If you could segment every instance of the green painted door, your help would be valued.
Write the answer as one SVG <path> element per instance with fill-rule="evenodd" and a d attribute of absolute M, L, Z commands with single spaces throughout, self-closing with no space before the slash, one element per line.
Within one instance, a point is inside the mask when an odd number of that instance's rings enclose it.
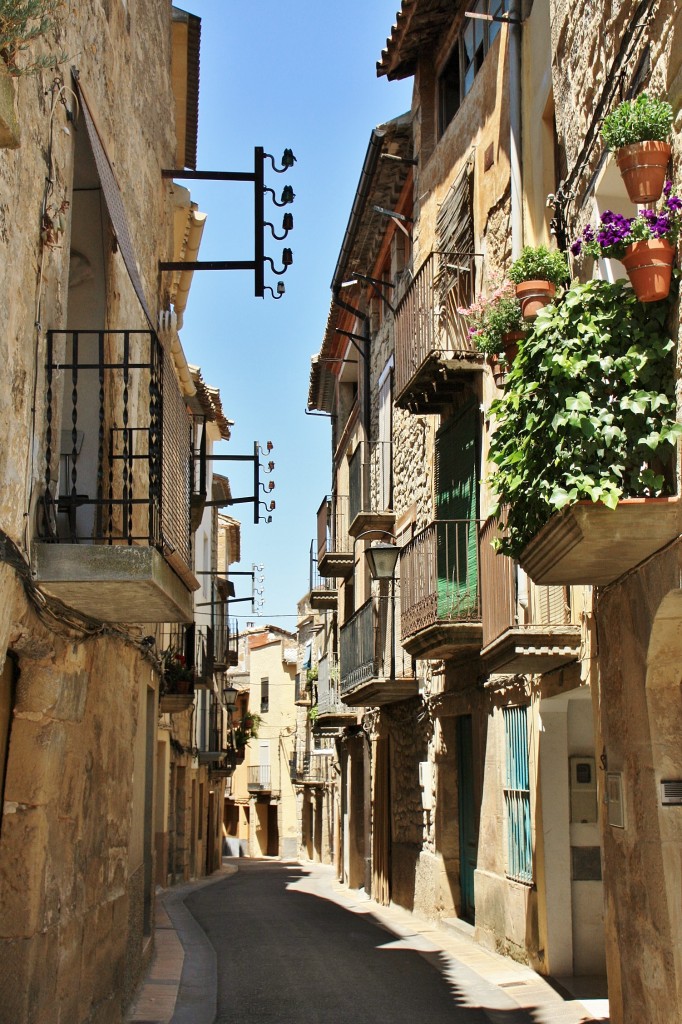
<path fill-rule="evenodd" d="M 478 616 L 478 539 L 477 535 L 478 475 L 477 439 L 479 414 L 477 401 L 473 399 L 444 424 L 436 435 L 436 497 L 438 588 L 438 618 L 466 619 Z"/>
<path fill-rule="evenodd" d="M 474 889 L 474 873 L 476 868 L 478 839 L 475 814 L 473 772 L 473 735 L 471 714 L 457 717 L 458 783 L 459 834 L 461 907 L 460 916 L 473 922 L 475 910 Z"/>

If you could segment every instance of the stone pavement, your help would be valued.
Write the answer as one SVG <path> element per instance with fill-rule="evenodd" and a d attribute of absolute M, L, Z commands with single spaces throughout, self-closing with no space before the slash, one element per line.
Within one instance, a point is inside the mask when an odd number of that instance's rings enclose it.
<path fill-rule="evenodd" d="M 306 876 L 297 884 L 305 891 L 333 901 L 352 913 L 367 915 L 395 936 L 394 948 L 413 949 L 442 968 L 443 954 L 446 959 L 445 975 L 465 996 L 470 1006 L 484 1006 L 492 1024 L 498 1019 L 513 1024 L 582 1024 L 589 1021 L 608 1022 L 608 1000 L 600 998 L 577 998 L 568 992 L 573 979 L 564 979 L 561 993 L 528 967 L 490 951 L 473 941 L 473 929 L 461 921 L 431 923 L 397 906 L 381 907 L 361 892 L 349 890 L 337 883 L 331 867 L 305 863 L 299 866 Z M 154 956 L 150 970 L 127 1021 L 131 1024 L 212 1024 L 216 1015 L 217 976 L 215 950 L 183 902 L 189 895 L 239 870 L 239 859 L 225 858 L 222 869 L 209 878 L 164 891 L 158 894 Z"/>

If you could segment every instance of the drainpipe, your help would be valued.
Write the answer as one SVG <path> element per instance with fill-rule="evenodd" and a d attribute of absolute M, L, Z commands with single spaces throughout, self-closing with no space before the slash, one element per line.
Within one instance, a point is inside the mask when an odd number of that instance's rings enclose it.
<path fill-rule="evenodd" d="M 522 125 L 521 108 L 521 24 L 513 23 L 509 25 L 509 86 L 511 209 L 512 261 L 519 257 L 523 246 L 523 200 L 521 150 L 521 129 Z M 521 20 L 521 0 L 511 0 L 509 15 L 510 20 Z"/>

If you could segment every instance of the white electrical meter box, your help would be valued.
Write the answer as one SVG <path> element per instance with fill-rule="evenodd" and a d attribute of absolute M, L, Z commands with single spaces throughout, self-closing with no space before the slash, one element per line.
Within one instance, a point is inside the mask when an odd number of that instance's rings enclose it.
<path fill-rule="evenodd" d="M 570 770 L 570 819 L 572 823 L 595 823 L 598 819 L 597 788 L 596 779 L 595 758 L 590 756 L 571 756 L 569 760 Z"/>
<path fill-rule="evenodd" d="M 427 810 L 431 810 L 433 806 L 433 767 L 431 762 L 427 761 L 419 762 L 419 781 L 421 789 L 422 805 L 423 809 Z"/>

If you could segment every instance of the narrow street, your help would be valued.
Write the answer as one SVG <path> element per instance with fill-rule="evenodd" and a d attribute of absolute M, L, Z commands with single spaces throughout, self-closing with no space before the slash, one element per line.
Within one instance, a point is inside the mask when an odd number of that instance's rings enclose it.
<path fill-rule="evenodd" d="M 482 949 L 468 936 L 421 921 L 397 907 L 381 908 L 360 894 L 336 886 L 331 869 L 315 865 L 240 859 L 227 877 L 188 891 L 181 904 L 186 926 L 209 937 L 203 954 L 196 956 L 202 943 L 189 942 L 177 910 L 168 909 L 185 948 L 185 960 L 171 1024 L 195 1024 L 199 1021 L 220 1024 L 370 1024 L 387 1021 L 396 1024 L 575 1024 L 607 1017 L 591 1014 L 583 1003 L 562 997 L 529 969 Z M 143 1011 L 131 1020 L 151 1020 Z"/>

